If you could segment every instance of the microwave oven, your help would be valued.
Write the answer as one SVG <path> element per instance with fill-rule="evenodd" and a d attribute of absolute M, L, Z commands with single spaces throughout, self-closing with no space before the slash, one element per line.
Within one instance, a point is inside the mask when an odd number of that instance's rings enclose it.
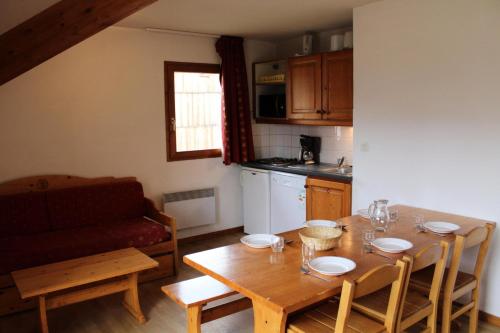
<path fill-rule="evenodd" d="M 264 95 L 259 95 L 259 112 L 258 117 L 269 118 L 286 118 L 286 94 L 266 94 Z"/>

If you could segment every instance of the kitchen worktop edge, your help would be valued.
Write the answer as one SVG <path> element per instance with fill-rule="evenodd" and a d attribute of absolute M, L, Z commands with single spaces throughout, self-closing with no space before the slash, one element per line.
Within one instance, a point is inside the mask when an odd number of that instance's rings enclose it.
<path fill-rule="evenodd" d="M 343 182 L 344 183 L 352 183 L 352 176 L 341 175 L 336 173 L 322 172 L 320 171 L 306 170 L 289 168 L 287 167 L 267 165 L 254 162 L 246 162 L 241 164 L 242 167 L 248 167 L 258 169 L 274 171 L 283 172 L 287 173 L 307 176 L 312 177 L 316 177 Z"/>

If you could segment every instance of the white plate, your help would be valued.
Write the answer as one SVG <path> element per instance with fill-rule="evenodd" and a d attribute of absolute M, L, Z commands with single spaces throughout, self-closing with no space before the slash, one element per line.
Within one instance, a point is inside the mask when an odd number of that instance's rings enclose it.
<path fill-rule="evenodd" d="M 358 212 L 357 213 L 362 217 L 366 219 L 370 219 L 370 217 L 368 213 L 368 209 L 360 209 L 356 211 Z"/>
<path fill-rule="evenodd" d="M 373 246 L 380 250 L 384 252 L 391 253 L 400 253 L 410 249 L 414 246 L 412 243 L 403 239 L 395 238 L 376 238 L 372 243 Z"/>
<path fill-rule="evenodd" d="M 322 256 L 314 259 L 309 262 L 309 267 L 313 270 L 321 274 L 335 276 L 341 275 L 350 272 L 356 268 L 356 263 L 349 259 L 341 257 L 331 256 Z"/>
<path fill-rule="evenodd" d="M 336 227 L 337 225 L 338 224 L 334 221 L 328 220 L 310 220 L 305 222 L 306 227 L 314 227 L 318 226 L 331 227 Z"/>
<path fill-rule="evenodd" d="M 242 243 L 250 247 L 255 248 L 265 248 L 270 247 L 275 236 L 271 234 L 252 234 L 242 237 L 240 240 Z"/>
<path fill-rule="evenodd" d="M 460 226 L 452 223 L 437 221 L 431 221 L 424 223 L 424 227 L 429 230 L 436 233 L 441 233 L 443 234 L 452 233 L 460 229 Z"/>

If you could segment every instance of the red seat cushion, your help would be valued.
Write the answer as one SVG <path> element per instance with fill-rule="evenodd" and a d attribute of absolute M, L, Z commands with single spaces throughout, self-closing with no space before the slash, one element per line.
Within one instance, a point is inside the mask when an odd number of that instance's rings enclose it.
<path fill-rule="evenodd" d="M 144 195 L 141 183 L 134 181 L 119 182 L 77 187 L 50 191 L 47 192 L 47 200 L 48 210 L 53 230 L 56 230 L 116 222 L 135 218 L 139 218 L 145 215 L 145 206 Z"/>
<path fill-rule="evenodd" d="M 139 248 L 170 240 L 171 236 L 162 225 L 144 218 L 138 218 L 121 222 L 82 227 L 29 235 L 7 237 L 0 240 L 0 274 L 6 274 L 16 270 L 76 258 L 128 247 L 134 247 Z"/>
<path fill-rule="evenodd" d="M 156 222 L 151 221 L 146 218 L 139 218 L 116 223 L 103 225 L 104 231 L 116 248 L 136 247 L 137 248 L 153 245 L 163 241 L 167 241 L 171 239 L 171 234 L 167 232 L 164 226 Z"/>
<path fill-rule="evenodd" d="M 0 238 L 18 235 L 24 235 L 50 231 L 51 226 L 49 220 L 45 197 L 45 193 L 39 192 L 24 193 L 0 196 Z"/>

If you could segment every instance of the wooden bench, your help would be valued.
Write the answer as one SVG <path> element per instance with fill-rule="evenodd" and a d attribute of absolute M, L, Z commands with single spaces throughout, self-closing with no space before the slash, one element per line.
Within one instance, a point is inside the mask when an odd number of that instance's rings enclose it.
<path fill-rule="evenodd" d="M 37 297 L 39 301 L 39 312 L 41 329 L 42 333 L 48 333 L 47 310 L 53 309 L 72 304 L 120 292 L 124 292 L 123 306 L 142 324 L 146 321 L 141 309 L 138 296 L 137 281 L 139 272 L 157 267 L 158 263 L 135 248 L 129 248 L 104 253 L 16 271 L 12 275 L 22 299 Z"/>
<path fill-rule="evenodd" d="M 201 324 L 253 307 L 250 299 L 245 297 L 223 304 L 206 309 L 202 309 L 207 303 L 222 299 L 237 294 L 237 292 L 231 289 L 222 283 L 208 276 L 204 276 L 164 286 L 161 288 L 163 292 L 181 306 L 187 310 L 187 331 L 190 333 L 201 333 Z"/>

